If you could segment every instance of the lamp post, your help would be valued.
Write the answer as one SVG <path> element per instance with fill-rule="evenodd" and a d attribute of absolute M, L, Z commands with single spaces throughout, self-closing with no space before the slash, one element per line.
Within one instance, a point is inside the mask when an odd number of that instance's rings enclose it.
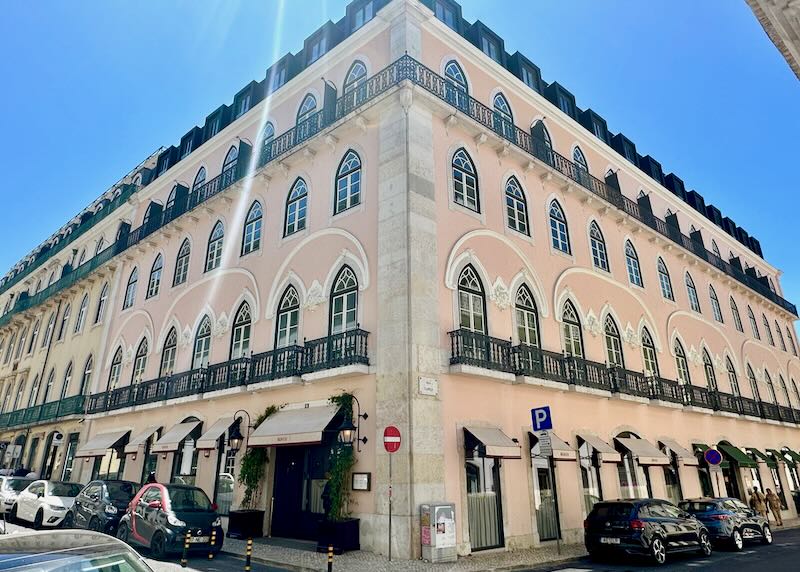
<path fill-rule="evenodd" d="M 357 444 L 357 451 L 360 452 L 361 443 L 366 444 L 368 440 L 367 436 L 360 437 L 360 420 L 358 425 L 354 425 L 352 418 L 346 418 L 343 421 L 338 430 L 338 441 L 345 445 L 352 446 L 355 441 Z M 357 419 L 367 420 L 369 415 L 365 412 L 361 414 L 360 403 L 356 397 L 352 396 L 357 408 Z"/>
<path fill-rule="evenodd" d="M 251 427 L 251 419 L 249 413 L 245 410 L 239 410 L 234 413 L 234 421 L 228 432 L 228 448 L 236 454 L 237 454 L 242 447 L 242 445 L 247 445 L 247 440 L 249 436 L 249 431 Z M 240 428 L 243 417 L 237 416 L 242 412 L 247 418 L 246 434 L 243 435 Z"/>

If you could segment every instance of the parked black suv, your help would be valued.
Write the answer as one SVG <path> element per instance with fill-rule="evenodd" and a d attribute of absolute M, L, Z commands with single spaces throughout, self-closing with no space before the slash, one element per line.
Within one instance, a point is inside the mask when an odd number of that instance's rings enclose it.
<path fill-rule="evenodd" d="M 96 480 L 87 484 L 75 499 L 74 503 L 65 517 L 62 525 L 66 528 L 80 528 L 115 535 L 120 519 L 139 489 L 139 485 L 133 482 L 118 480 Z"/>
<path fill-rule="evenodd" d="M 658 565 L 664 564 L 669 552 L 697 551 L 704 556 L 709 556 L 713 550 L 709 533 L 701 522 L 668 501 L 653 499 L 633 500 L 607 501 L 596 503 L 584 523 L 585 533 L 585 545 L 591 557 L 597 559 L 605 555 L 616 553 L 639 555 L 647 555 Z"/>
<path fill-rule="evenodd" d="M 739 551 L 743 549 L 744 540 L 751 539 L 758 539 L 764 544 L 771 544 L 774 539 L 767 519 L 757 514 L 738 498 L 725 498 L 705 498 L 685 500 L 679 503 L 679 507 L 693 515 L 705 525 L 713 541 L 728 543 L 732 549 Z"/>

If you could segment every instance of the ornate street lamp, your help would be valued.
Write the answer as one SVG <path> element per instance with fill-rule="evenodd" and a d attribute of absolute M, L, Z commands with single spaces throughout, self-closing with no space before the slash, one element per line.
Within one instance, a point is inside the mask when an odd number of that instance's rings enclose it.
<path fill-rule="evenodd" d="M 241 428 L 241 424 L 244 418 L 238 415 L 240 412 L 247 416 L 247 423 L 246 430 L 249 434 L 250 424 L 250 417 L 248 412 L 244 410 L 239 410 L 234 415 L 235 420 L 229 429 L 228 434 L 228 448 L 236 454 L 237 454 L 244 444 L 246 447 L 247 435 L 242 435 Z"/>
<path fill-rule="evenodd" d="M 338 441 L 344 445 L 348 446 L 352 446 L 354 442 L 357 443 L 357 451 L 360 452 L 361 444 L 366 444 L 368 440 L 367 436 L 360 437 L 360 425 L 354 425 L 352 419 L 346 417 L 338 429 Z M 357 408 L 357 419 L 367 420 L 368 416 L 367 412 L 361 413 L 360 404 L 356 397 L 352 396 Z"/>

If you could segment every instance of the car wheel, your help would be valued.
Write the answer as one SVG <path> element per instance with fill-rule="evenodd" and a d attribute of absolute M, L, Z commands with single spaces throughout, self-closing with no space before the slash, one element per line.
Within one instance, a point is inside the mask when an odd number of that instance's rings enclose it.
<path fill-rule="evenodd" d="M 116 537 L 120 540 L 130 545 L 129 536 L 129 530 L 127 524 L 122 523 L 119 526 Z"/>
<path fill-rule="evenodd" d="M 75 527 L 74 514 L 73 516 L 72 512 L 67 512 L 67 513 L 62 523 L 62 527 L 66 529 L 70 529 Z"/>
<path fill-rule="evenodd" d="M 762 544 L 769 545 L 773 543 L 773 536 L 769 525 L 764 525 L 762 532 Z"/>
<path fill-rule="evenodd" d="M 740 530 L 734 529 L 732 533 L 730 541 L 731 541 L 731 546 L 732 550 L 737 551 L 742 551 L 744 543 L 742 534 Z"/>
<path fill-rule="evenodd" d="M 701 531 L 699 538 L 700 550 L 700 554 L 704 557 L 709 557 L 712 553 L 713 549 L 709 535 L 706 531 Z"/>
<path fill-rule="evenodd" d="M 650 554 L 651 558 L 656 565 L 663 565 L 666 561 L 666 548 L 663 540 L 659 537 L 655 537 L 652 541 L 650 547 Z"/>
<path fill-rule="evenodd" d="M 164 535 L 160 532 L 156 532 L 152 538 L 150 547 L 152 556 L 158 560 L 163 560 L 166 556 L 166 544 Z"/>
<path fill-rule="evenodd" d="M 34 530 L 39 530 L 42 528 L 43 522 L 43 512 L 40 508 L 36 514 L 34 518 L 33 525 Z"/>
<path fill-rule="evenodd" d="M 100 523 L 98 518 L 96 517 L 92 517 L 89 522 L 88 525 L 88 530 L 97 532 L 101 532 Z"/>

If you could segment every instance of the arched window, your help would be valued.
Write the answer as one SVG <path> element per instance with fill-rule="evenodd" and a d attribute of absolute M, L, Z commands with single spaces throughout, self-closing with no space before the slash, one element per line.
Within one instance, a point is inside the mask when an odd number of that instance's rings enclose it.
<path fill-rule="evenodd" d="M 764 314 L 762 314 L 762 322 L 764 326 L 769 344 L 773 346 L 775 345 L 774 339 L 770 325 L 768 320 Z"/>
<path fill-rule="evenodd" d="M 104 249 L 105 245 L 104 239 L 101 237 L 98 241 L 96 246 L 95 255 L 95 256 L 98 254 Z"/>
<path fill-rule="evenodd" d="M 594 267 L 598 268 L 605 271 L 610 272 L 605 240 L 597 222 L 593 221 L 590 226 L 589 231 L 591 254 Z"/>
<path fill-rule="evenodd" d="M 760 393 L 755 375 L 750 365 L 747 365 L 747 374 L 749 382 L 750 382 L 751 390 L 753 397 L 756 401 L 761 401 Z"/>
<path fill-rule="evenodd" d="M 717 295 L 712 285 L 709 285 L 709 295 L 711 303 L 712 311 L 715 320 L 721 323 L 724 322 L 722 314 L 721 309 Z"/>
<path fill-rule="evenodd" d="M 182 243 L 177 256 L 173 282 L 174 287 L 187 281 L 190 260 L 191 246 L 187 237 Z"/>
<path fill-rule="evenodd" d="M 311 93 L 306 94 L 297 112 L 296 123 L 298 125 L 309 118 L 316 110 L 317 106 L 317 102 L 315 97 Z"/>
<path fill-rule="evenodd" d="M 651 376 L 659 376 L 659 371 L 655 346 L 651 335 L 648 329 L 644 327 L 641 334 L 642 348 L 643 356 L 644 374 Z"/>
<path fill-rule="evenodd" d="M 87 293 L 82 298 L 76 318 L 74 329 L 74 333 L 77 333 L 81 331 L 85 322 L 86 315 L 88 308 L 89 298 Z M 38 332 L 34 331 L 34 335 Z"/>
<path fill-rule="evenodd" d="M 701 309 L 697 292 L 694 282 L 692 278 L 688 272 L 686 272 L 685 277 L 685 281 L 690 307 L 694 311 L 701 312 Z"/>
<path fill-rule="evenodd" d="M 208 272 L 219 267 L 221 263 L 224 234 L 224 228 L 221 221 L 217 221 L 210 235 L 208 243 L 205 271 Z"/>
<path fill-rule="evenodd" d="M 576 145 L 573 150 L 572 157 L 575 164 L 578 170 L 578 173 L 588 173 L 589 171 L 588 164 L 584 155 L 581 149 Z"/>
<path fill-rule="evenodd" d="M 538 315 L 537 309 L 532 295 L 527 286 L 523 284 L 517 290 L 515 301 L 515 311 L 517 331 L 519 343 L 532 346 L 540 347 Z"/>
<path fill-rule="evenodd" d="M 791 383 L 794 396 L 797 403 L 800 404 L 800 390 L 798 390 L 798 386 L 793 378 L 789 378 Z"/>
<path fill-rule="evenodd" d="M 55 323 L 57 316 L 57 312 L 53 311 L 50 316 L 47 325 L 44 335 L 42 339 L 41 348 L 45 348 L 49 344 L 54 331 Z M 13 345 L 13 337 L 10 343 L 9 350 Z"/>
<path fill-rule="evenodd" d="M 631 284 L 641 287 L 643 287 L 643 282 L 637 253 L 630 240 L 627 240 L 625 246 L 625 254 L 628 277 Z"/>
<path fill-rule="evenodd" d="M 752 331 L 753 334 L 756 339 L 760 340 L 761 338 L 756 319 L 751 307 L 748 304 L 748 316 Z"/>
<path fill-rule="evenodd" d="M 73 372 L 73 365 L 70 361 L 66 369 L 64 377 L 60 396 L 60 400 L 64 400 L 68 394 Z"/>
<path fill-rule="evenodd" d="M 660 256 L 657 262 L 657 266 L 662 295 L 665 298 L 674 302 L 674 296 L 671 284 L 670 276 L 666 264 Z"/>
<path fill-rule="evenodd" d="M 22 331 L 19 340 L 16 353 L 15 355 L 15 359 L 19 360 L 23 353 L 26 343 L 27 336 L 28 332 L 28 328 L 26 326 Z"/>
<path fill-rule="evenodd" d="M 29 396 L 27 407 L 31 407 L 35 404 L 38 399 L 39 390 L 40 384 L 39 374 L 37 374 L 34 379 Z M 24 389 L 24 381 L 20 381 L 20 394 Z M 16 411 L 16 402 L 14 408 Z"/>
<path fill-rule="evenodd" d="M 247 302 L 243 302 L 239 308 L 234 319 L 231 343 L 230 359 L 237 359 L 247 357 L 250 349 L 251 324 L 252 320 L 250 307 Z"/>
<path fill-rule="evenodd" d="M 788 325 L 786 328 L 786 334 L 792 353 L 796 356 L 798 355 L 797 350 L 792 332 L 790 330 Z"/>
<path fill-rule="evenodd" d="M 28 355 L 32 352 L 35 346 L 39 332 L 40 332 L 41 320 L 37 320 L 34 325 L 31 335 L 27 351 Z"/>
<path fill-rule="evenodd" d="M 306 228 L 306 220 L 308 192 L 307 186 L 305 182 L 302 178 L 298 178 L 293 185 L 287 199 L 284 236 L 288 236 Z"/>
<path fill-rule="evenodd" d="M 172 188 L 168 196 L 165 207 L 164 211 L 170 210 L 173 208 L 177 193 L 177 185 L 172 187 Z M 149 217 L 149 208 L 148 213 L 145 218 Z"/>
<path fill-rule="evenodd" d="M 275 129 L 273 123 L 268 121 L 264 126 L 261 137 L 262 139 L 262 157 L 261 162 L 263 163 L 272 158 L 271 145 L 275 137 Z"/>
<path fill-rule="evenodd" d="M 475 270 L 471 265 L 467 265 L 462 271 L 459 277 L 458 284 L 459 308 L 459 324 L 461 328 L 480 333 L 485 334 L 487 330 L 485 318 L 486 314 L 484 290 L 482 283 Z"/>
<path fill-rule="evenodd" d="M 195 338 L 192 365 L 192 369 L 199 369 L 208 367 L 209 360 L 211 337 L 211 322 L 208 316 L 204 316 L 201 321 L 198 327 Z"/>
<path fill-rule="evenodd" d="M 300 303 L 298 294 L 294 286 L 289 285 L 286 289 L 280 301 L 277 316 L 276 341 L 275 346 L 279 348 L 297 344 L 299 337 L 299 325 Z"/>
<path fill-rule="evenodd" d="M 550 202 L 549 211 L 549 217 L 551 236 L 551 244 L 555 249 L 570 255 L 571 251 L 567 223 L 562 209 L 558 201 L 554 200 Z"/>
<path fill-rule="evenodd" d="M 131 272 L 126 287 L 123 305 L 124 310 L 133 306 L 135 300 L 137 283 L 138 281 L 138 269 L 136 266 Z"/>
<path fill-rule="evenodd" d="M 581 326 L 580 320 L 577 312 L 572 302 L 566 300 L 562 312 L 564 343 L 564 350 L 566 354 L 575 357 L 583 358 L 583 348 Z"/>
<path fill-rule="evenodd" d="M 676 360 L 676 367 L 678 375 L 678 381 L 682 384 L 691 384 L 691 380 L 686 356 L 682 345 L 679 340 L 675 339 L 674 349 Z"/>
<path fill-rule="evenodd" d="M 76 266 L 80 266 L 85 262 L 86 256 L 86 248 L 82 249 L 80 254 L 78 258 L 78 261 Z"/>
<path fill-rule="evenodd" d="M 174 371 L 177 347 L 177 331 L 173 326 L 168 333 L 165 339 L 162 351 L 161 361 L 159 373 L 159 377 L 171 376 Z"/>
<path fill-rule="evenodd" d="M 206 178 L 206 171 L 205 167 L 201 167 L 198 171 L 194 180 L 191 191 L 193 192 L 203 185 L 205 184 Z"/>
<path fill-rule="evenodd" d="M 222 172 L 223 174 L 235 168 L 238 162 L 238 157 L 239 151 L 236 146 L 231 146 L 224 160 L 222 168 Z"/>
<path fill-rule="evenodd" d="M 444 74 L 446 79 L 445 84 L 445 94 L 446 100 L 461 110 L 466 111 L 468 107 L 468 87 L 465 75 L 462 69 L 457 62 L 451 60 L 445 65 Z"/>
<path fill-rule="evenodd" d="M 704 348 L 702 357 L 705 375 L 708 389 L 713 391 L 717 391 L 717 383 L 713 363 L 709 354 L 707 350 Z"/>
<path fill-rule="evenodd" d="M 736 372 L 732 362 L 730 358 L 726 356 L 726 368 L 729 382 L 731 389 L 731 393 L 738 398 L 741 394 L 739 386 Z"/>
<path fill-rule="evenodd" d="M 93 369 L 93 356 L 90 355 L 85 364 L 82 375 L 80 389 L 77 395 L 85 395 L 87 390 L 87 389 L 91 387 L 91 380 Z"/>
<path fill-rule="evenodd" d="M 113 391 L 118 385 L 121 373 L 122 365 L 122 348 L 119 346 L 114 355 L 109 372 L 107 387 L 107 392 Z"/>
<path fill-rule="evenodd" d="M 160 287 L 161 279 L 163 268 L 163 258 L 161 254 L 158 254 L 152 266 L 149 278 L 146 298 L 152 298 L 158 294 Z"/>
<path fill-rule="evenodd" d="M 718 246 L 714 239 L 713 238 L 711 242 L 712 248 L 712 250 L 713 254 L 720 258 L 721 258 L 721 254 Z"/>
<path fill-rule="evenodd" d="M 366 84 L 367 76 L 367 71 L 364 63 L 356 59 L 350 67 L 345 78 L 343 89 L 343 93 L 347 94 Z"/>
<path fill-rule="evenodd" d="M 786 406 L 790 407 L 792 406 L 788 388 L 784 379 L 780 373 L 779 375 L 779 385 L 784 398 L 786 402 Z"/>
<path fill-rule="evenodd" d="M 259 249 L 260 245 L 262 230 L 263 213 L 260 201 L 255 201 L 251 206 L 246 217 L 244 226 L 241 253 L 245 255 Z"/>
<path fill-rule="evenodd" d="M 444 72 L 445 77 L 457 87 L 461 90 L 466 93 L 468 92 L 468 87 L 466 79 L 462 69 L 456 61 L 452 60 L 446 64 Z"/>
<path fill-rule="evenodd" d="M 731 295 L 730 300 L 730 307 L 735 327 L 739 332 L 744 332 L 743 327 L 737 305 L 735 301 Z"/>
<path fill-rule="evenodd" d="M 480 212 L 480 206 L 478 185 L 476 169 L 473 162 L 465 149 L 461 148 L 454 153 L 452 161 L 452 166 L 454 197 L 454 201 L 459 204 L 476 212 Z"/>
<path fill-rule="evenodd" d="M 493 101 L 495 130 L 503 136 L 509 139 L 514 139 L 514 130 L 513 115 L 507 100 L 502 93 L 498 93 L 494 97 Z"/>
<path fill-rule="evenodd" d="M 65 335 L 68 330 L 68 326 L 70 318 L 71 308 L 70 304 L 66 304 L 62 317 L 62 318 L 57 337 L 57 341 L 63 340 Z M 24 331 L 22 340 L 24 339 L 25 333 Z"/>
<path fill-rule="evenodd" d="M 8 363 L 11 358 L 13 352 L 16 336 L 16 332 L 14 332 L 11 337 L 8 344 L 4 360 L 4 364 Z"/>
<path fill-rule="evenodd" d="M 48 403 L 54 386 L 55 380 L 55 370 L 51 369 L 48 376 L 44 391 L 42 400 L 42 404 Z M 34 406 L 36 403 L 34 400 Z"/>
<path fill-rule="evenodd" d="M 622 349 L 622 343 L 618 328 L 613 318 L 609 314 L 604 321 L 604 331 L 607 354 L 607 361 L 609 366 L 615 366 L 624 367 L 624 361 Z"/>
<path fill-rule="evenodd" d="M 148 347 L 147 339 L 145 337 L 140 343 L 137 349 L 134 361 L 133 372 L 131 382 L 131 386 L 140 383 L 143 379 L 146 367 Z"/>
<path fill-rule="evenodd" d="M 336 334 L 355 329 L 357 324 L 358 284 L 356 276 L 350 267 L 344 266 L 339 272 L 335 280 L 331 291 L 330 314 L 330 334 Z"/>
<path fill-rule="evenodd" d="M 104 283 L 103 287 L 102 287 L 95 314 L 94 323 L 96 324 L 100 322 L 103 318 L 104 312 L 108 297 L 108 283 Z"/>
<path fill-rule="evenodd" d="M 361 161 L 357 153 L 352 150 L 348 150 L 340 163 L 337 173 L 336 180 L 336 192 L 334 214 L 337 214 L 357 205 L 360 204 L 361 190 Z"/>
<path fill-rule="evenodd" d="M 525 195 L 519 182 L 513 175 L 506 181 L 505 191 L 507 222 L 509 228 L 526 235 L 530 235 L 528 220 L 527 207 Z"/>
<path fill-rule="evenodd" d="M 785 351 L 787 350 L 786 344 L 779 324 L 777 320 L 775 320 L 775 325 L 777 337 L 782 350 Z"/>
<path fill-rule="evenodd" d="M 768 389 L 771 403 L 777 405 L 777 398 L 774 386 L 770 375 L 766 369 L 764 372 L 764 379 Z"/>

